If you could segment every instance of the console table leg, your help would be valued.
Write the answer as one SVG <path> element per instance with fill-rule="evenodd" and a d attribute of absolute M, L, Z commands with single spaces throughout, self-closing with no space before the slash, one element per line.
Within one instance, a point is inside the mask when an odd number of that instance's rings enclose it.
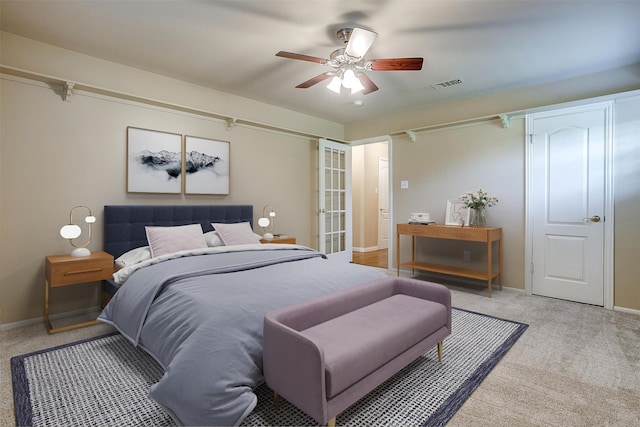
<path fill-rule="evenodd" d="M 500 235 L 500 238 L 498 242 L 499 244 L 499 275 L 498 275 L 500 290 L 502 290 L 502 282 L 503 284 L 502 273 L 503 269 L 502 264 L 502 256 L 503 258 L 502 251 L 502 238 Z"/>
<path fill-rule="evenodd" d="M 397 272 L 397 276 L 400 276 L 400 235 L 401 234 L 397 233 L 396 238 L 396 260 Z"/>
<path fill-rule="evenodd" d="M 492 242 L 489 238 L 489 240 L 487 243 L 487 260 L 488 266 L 487 264 L 488 280 L 488 295 L 489 299 L 491 297 L 492 285 Z"/>

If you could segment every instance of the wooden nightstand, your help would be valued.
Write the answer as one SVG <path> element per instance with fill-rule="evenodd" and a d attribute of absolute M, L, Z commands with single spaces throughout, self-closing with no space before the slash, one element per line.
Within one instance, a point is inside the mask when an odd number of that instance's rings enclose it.
<path fill-rule="evenodd" d="M 296 238 L 294 237 L 275 237 L 271 239 L 261 239 L 260 242 L 263 243 L 287 244 L 296 244 Z"/>
<path fill-rule="evenodd" d="M 95 252 L 90 255 L 85 257 L 75 257 L 67 255 L 46 256 L 45 296 L 45 303 L 44 312 L 45 320 L 49 333 L 54 333 L 86 326 L 96 324 L 98 320 L 93 320 L 65 326 L 54 329 L 49 319 L 49 298 L 50 288 L 100 281 L 111 278 L 113 273 L 114 260 L 113 256 L 105 252 Z"/>

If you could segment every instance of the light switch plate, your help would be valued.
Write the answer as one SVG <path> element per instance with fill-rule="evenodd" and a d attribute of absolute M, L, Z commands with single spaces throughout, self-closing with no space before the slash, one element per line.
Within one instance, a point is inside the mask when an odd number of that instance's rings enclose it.
<path fill-rule="evenodd" d="M 404 180 L 406 181 L 401 181 L 401 189 L 408 189 L 409 185 L 408 181 Z"/>

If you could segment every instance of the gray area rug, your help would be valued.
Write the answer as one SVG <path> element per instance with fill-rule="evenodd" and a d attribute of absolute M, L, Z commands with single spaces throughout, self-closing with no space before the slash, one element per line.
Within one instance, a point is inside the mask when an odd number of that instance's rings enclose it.
<path fill-rule="evenodd" d="M 148 390 L 163 374 L 162 368 L 146 353 L 133 347 L 124 337 L 117 333 L 11 358 L 16 420 L 18 426 L 80 425 L 85 426 L 175 426 L 171 417 L 148 396 Z M 438 362 L 435 348 L 426 353 L 378 388 L 337 417 L 337 425 L 350 426 L 393 426 L 397 425 L 444 426 L 526 329 L 527 325 L 463 310 L 452 309 L 452 335 L 445 339 L 443 363 Z M 285 401 L 276 409 L 273 405 L 273 395 L 265 384 L 256 389 L 258 405 L 242 424 L 246 426 L 295 426 L 316 425 L 315 421 Z"/>

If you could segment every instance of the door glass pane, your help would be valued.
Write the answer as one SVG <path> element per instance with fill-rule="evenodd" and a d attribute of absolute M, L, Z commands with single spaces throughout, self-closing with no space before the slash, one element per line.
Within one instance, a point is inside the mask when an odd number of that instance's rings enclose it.
<path fill-rule="evenodd" d="M 331 238 L 331 234 L 326 234 L 325 239 L 325 251 L 328 255 L 329 254 L 333 253 L 332 246 Z"/>

